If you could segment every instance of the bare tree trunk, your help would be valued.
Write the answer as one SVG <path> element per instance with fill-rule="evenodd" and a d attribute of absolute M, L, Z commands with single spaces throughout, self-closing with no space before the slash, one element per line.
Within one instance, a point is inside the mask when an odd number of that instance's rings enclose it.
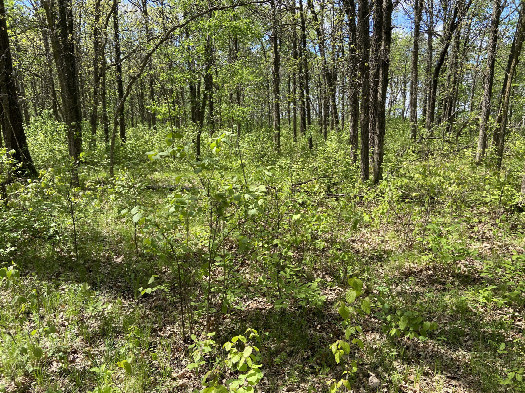
<path fill-rule="evenodd" d="M 422 9 L 423 7 L 422 0 L 414 0 L 414 28 L 413 47 L 411 67 L 410 101 L 410 111 L 411 133 L 411 138 L 414 142 L 417 138 L 418 122 L 417 110 L 418 104 L 418 71 L 419 49 L 420 26 L 422 15 Z"/>
<path fill-rule="evenodd" d="M 100 23 L 101 9 L 100 11 L 101 0 L 95 0 L 93 28 L 93 84 L 92 109 L 90 119 L 92 145 L 96 144 L 96 135 L 98 123 L 99 90 L 100 80 Z"/>
<path fill-rule="evenodd" d="M 149 104 L 150 106 L 154 105 L 155 101 L 154 74 L 153 76 L 153 64 L 150 58 L 148 65 L 149 70 L 148 79 L 148 84 Z M 147 0 L 142 0 L 141 9 L 143 16 L 144 20 L 144 24 L 146 36 L 148 43 L 152 40 L 152 35 L 150 27 L 150 20 L 149 16 Z M 155 128 L 157 121 L 155 111 L 148 108 L 147 113 L 148 124 L 150 128 Z"/>
<path fill-rule="evenodd" d="M 73 163 L 71 171 L 72 177 L 72 182 L 75 186 L 79 184 L 78 173 L 78 167 L 80 160 L 80 156 L 82 149 L 82 130 L 81 125 L 82 119 L 78 72 L 75 45 L 73 15 L 71 0 L 57 0 L 56 4 L 51 0 L 42 0 L 41 4 L 44 9 L 51 34 L 51 42 L 53 50 L 53 54 L 57 68 L 59 80 L 61 87 L 62 99 L 64 111 L 64 117 L 68 127 L 68 141 L 69 155 L 73 158 Z"/>
<path fill-rule="evenodd" d="M 323 28 L 313 4 L 312 0 L 308 0 L 307 3 L 310 10 L 313 20 L 318 40 L 319 52 L 321 57 L 322 71 L 322 80 L 320 93 L 320 97 L 322 106 L 321 125 L 321 129 L 324 139 L 327 140 L 328 128 L 329 106 L 330 95 L 329 91 L 330 78 L 327 61 L 325 45 L 325 40 Z"/>
<path fill-rule="evenodd" d="M 484 87 L 480 118 L 480 125 L 478 141 L 478 146 L 475 161 L 478 165 L 484 159 L 487 141 L 487 127 L 491 109 L 492 88 L 493 86 L 494 68 L 496 56 L 499 23 L 502 10 L 501 0 L 493 0 L 493 5 L 490 29 L 490 39 L 487 51 L 487 61 L 485 75 Z"/>
<path fill-rule="evenodd" d="M 292 75 L 292 98 L 291 96 L 292 104 L 292 123 L 293 141 L 297 143 L 297 105 L 298 101 L 297 92 L 297 69 L 299 65 L 299 60 L 297 43 L 298 39 L 297 34 L 297 28 L 295 24 L 296 18 L 296 13 L 295 0 L 292 4 L 294 25 L 293 24 L 292 47 L 292 55 L 294 62 L 293 70 Z"/>
<path fill-rule="evenodd" d="M 350 154 L 352 162 L 356 162 L 357 158 L 359 127 L 359 84 L 357 78 L 357 72 L 359 63 L 357 47 L 358 47 L 357 37 L 356 14 L 356 6 L 354 0 L 345 0 L 343 2 L 347 16 L 350 36 L 349 39 L 349 62 L 348 66 L 349 72 L 348 76 L 350 93 L 349 91 L 350 127 L 350 136 L 349 140 L 351 149 Z"/>
<path fill-rule="evenodd" d="M 369 64 L 369 58 L 370 44 L 369 29 L 370 25 L 368 0 L 362 0 L 359 5 L 358 18 L 358 34 L 360 61 L 359 68 L 361 83 L 361 110 L 360 114 L 361 134 L 361 150 L 360 154 L 361 158 L 361 178 L 364 182 L 369 179 L 369 121 L 370 123 L 369 106 L 370 102 L 369 95 L 370 91 L 369 78 L 370 69 Z"/>
<path fill-rule="evenodd" d="M 273 119 L 274 139 L 277 151 L 280 152 L 281 146 L 280 102 L 280 54 L 279 49 L 278 26 L 278 15 L 276 0 L 271 0 L 272 16 L 272 42 L 273 60 L 272 64 L 273 94 Z"/>
<path fill-rule="evenodd" d="M 392 17 L 393 5 L 392 0 L 383 0 L 381 12 L 381 44 L 377 59 L 377 64 L 379 71 L 379 81 L 377 93 L 377 116 L 375 125 L 374 140 L 373 163 L 373 181 L 376 185 L 382 178 L 382 166 L 384 155 L 384 141 L 386 130 L 386 118 L 385 114 L 390 58 L 390 54 L 392 30 Z M 371 94 L 375 94 L 372 90 Z"/>
<path fill-rule="evenodd" d="M 20 169 L 14 174 L 34 176 L 37 172 L 35 168 L 30 154 L 24 129 L 21 109 L 19 104 L 17 90 L 15 81 L 6 20 L 6 12 L 3 0 L 0 0 L 0 89 L 1 96 L 0 103 L 0 114 L 2 118 L 3 128 L 2 126 L 4 140 L 6 148 L 13 151 L 12 158 L 21 165 Z"/>
<path fill-rule="evenodd" d="M 426 129 L 428 124 L 428 113 L 429 101 L 432 84 L 432 77 L 433 55 L 433 47 L 434 25 L 434 4 L 433 0 L 430 0 L 427 6 L 427 50 L 426 73 L 426 86 L 427 90 L 425 96 L 425 101 L 423 109 L 423 117 Z"/>
<path fill-rule="evenodd" d="M 453 14 L 450 21 L 444 31 L 442 37 L 442 47 L 432 74 L 432 78 L 428 95 L 428 104 L 426 122 L 426 127 L 429 132 L 432 133 L 432 128 L 434 124 L 434 119 L 439 78 L 441 69 L 444 64 L 453 35 L 467 11 L 470 4 L 470 1 L 467 6 L 458 0 L 454 7 Z"/>
<path fill-rule="evenodd" d="M 310 78 L 309 74 L 308 53 L 307 45 L 306 28 L 306 18 L 303 6 L 303 0 L 299 0 L 300 11 L 301 29 L 301 38 L 302 58 L 302 62 L 304 78 L 304 91 L 305 113 L 306 119 L 305 133 L 307 128 L 311 126 L 312 122 L 311 110 L 310 89 Z M 311 135 L 309 135 L 309 145 L 312 146 Z"/>
<path fill-rule="evenodd" d="M 114 0 L 113 26 L 114 28 L 114 47 L 115 55 L 116 73 L 117 93 L 118 101 L 119 103 L 123 101 L 124 93 L 122 73 L 122 68 L 121 49 L 120 42 L 119 17 L 118 4 L 119 6 L 119 0 Z M 119 132 L 120 138 L 122 142 L 126 143 L 126 127 L 124 113 L 124 105 L 117 105 L 118 114 Z"/>
<path fill-rule="evenodd" d="M 496 165 L 497 169 L 500 169 L 502 163 L 506 130 L 512 85 L 513 79 L 515 75 L 517 66 L 525 37 L 525 0 L 521 0 L 520 5 L 520 14 L 508 60 L 501 95 L 501 102 L 498 114 L 494 136 L 497 160 Z"/>

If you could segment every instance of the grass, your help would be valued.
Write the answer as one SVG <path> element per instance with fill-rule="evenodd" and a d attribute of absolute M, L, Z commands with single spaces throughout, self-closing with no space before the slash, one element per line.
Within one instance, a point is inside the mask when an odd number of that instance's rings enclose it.
<path fill-rule="evenodd" d="M 215 153 L 209 150 L 198 168 L 179 151 L 179 157 L 148 161 L 145 152 L 165 149 L 162 135 L 142 128 L 130 130 L 128 145 L 119 151 L 117 177 L 112 180 L 105 177 L 103 145 L 85 155 L 82 189 L 69 188 L 65 146 L 50 136 L 53 125 L 45 119 L 30 129 L 33 155 L 41 172 L 39 180 L 11 185 L 8 208 L 3 209 L 0 236 L 0 265 L 20 272 L 0 281 L 0 392 L 174 392 L 199 391 L 207 371 L 218 370 L 219 382 L 240 374 L 224 365 L 224 350 L 214 349 L 198 369 L 189 370 L 194 340 L 204 340 L 207 331 L 216 332 L 212 339 L 221 345 L 250 327 L 259 331 L 262 378 L 257 391 L 270 392 L 328 391 L 330 380 L 341 378 L 351 359 L 357 359 L 357 371 L 349 376 L 355 391 L 419 392 L 524 392 L 525 341 L 524 328 L 525 301 L 524 214 L 518 209 L 523 143 L 517 134 L 505 159 L 507 167 L 500 173 L 471 164 L 473 151 L 426 147 L 435 154 L 426 157 L 407 148 L 405 125 L 391 122 L 385 166 L 385 181 L 375 187 L 360 182 L 358 169 L 349 161 L 343 135 L 332 135 L 328 142 L 316 141 L 316 150 L 309 153 L 303 140 L 296 146 L 285 139 L 281 156 L 275 153 L 261 130 L 239 141 L 226 138 Z M 350 276 L 364 280 L 364 295 L 373 301 L 371 314 L 356 314 L 354 322 L 362 328 L 363 349 L 353 344 L 346 360 L 337 365 L 330 345 L 344 337 L 344 324 L 336 308 L 345 297 Z M 421 336 L 422 321 L 435 322 L 437 328 Z M 403 316 L 414 320 L 402 330 Z M 178 143 L 192 140 L 189 134 Z"/>

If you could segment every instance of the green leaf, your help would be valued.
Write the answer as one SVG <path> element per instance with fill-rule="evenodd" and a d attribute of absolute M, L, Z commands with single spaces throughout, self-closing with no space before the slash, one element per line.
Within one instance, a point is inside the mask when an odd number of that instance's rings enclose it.
<path fill-rule="evenodd" d="M 353 277 L 348 280 L 348 282 L 351 288 L 353 288 L 356 292 L 358 297 L 362 292 L 363 286 L 363 281 L 358 278 Z"/>
<path fill-rule="evenodd" d="M 142 217 L 143 216 L 141 212 L 138 212 L 134 214 L 132 219 L 133 221 L 133 223 L 137 223 Z"/>
<path fill-rule="evenodd" d="M 350 311 L 347 306 L 343 303 L 342 302 L 338 310 L 338 311 L 340 315 L 344 320 L 348 320 L 350 316 Z"/>
<path fill-rule="evenodd" d="M 407 316 L 405 315 L 403 315 L 400 319 L 398 323 L 400 330 L 405 330 L 407 328 L 409 321 Z"/>
<path fill-rule="evenodd" d="M 354 302 L 357 296 L 357 292 L 354 290 L 348 290 L 346 293 L 346 298 L 347 302 L 351 304 L 352 303 Z"/>
<path fill-rule="evenodd" d="M 252 354 L 253 348 L 251 346 L 247 346 L 247 348 L 246 346 L 243 352 L 243 357 L 247 358 Z"/>
<path fill-rule="evenodd" d="M 347 354 L 350 352 L 350 345 L 347 341 L 341 340 L 339 340 L 339 345 L 346 355 Z"/>
<path fill-rule="evenodd" d="M 39 346 L 35 346 L 32 348 L 32 352 L 34 356 L 38 359 L 39 359 L 43 356 L 43 352 L 42 348 L 38 347 Z"/>
<path fill-rule="evenodd" d="M 362 301 L 361 305 L 361 309 L 367 314 L 370 314 L 371 310 L 371 303 L 369 298 L 367 297 Z"/>
<path fill-rule="evenodd" d="M 132 374 L 132 367 L 129 359 L 125 359 L 117 363 L 117 365 L 125 370 L 127 374 Z"/>

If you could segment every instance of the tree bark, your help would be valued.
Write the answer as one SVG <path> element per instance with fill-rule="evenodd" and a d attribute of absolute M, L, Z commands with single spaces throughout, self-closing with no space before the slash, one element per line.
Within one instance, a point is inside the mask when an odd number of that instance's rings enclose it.
<path fill-rule="evenodd" d="M 350 156 L 353 163 L 357 161 L 358 142 L 359 128 L 359 84 L 357 78 L 357 72 L 359 64 L 358 53 L 357 29 L 356 22 L 356 6 L 354 0 L 344 0 L 345 11 L 347 15 L 349 31 L 349 39 L 348 74 L 350 92 L 349 93 L 349 103 L 350 117 L 349 121 L 350 125 L 350 135 L 349 139 L 350 145 Z"/>
<path fill-rule="evenodd" d="M 281 146 L 281 135 L 280 112 L 280 53 L 279 48 L 278 25 L 278 14 L 276 0 L 271 0 L 272 18 L 272 38 L 271 36 L 273 57 L 272 60 L 272 82 L 273 92 L 273 119 L 274 141 L 278 152 L 280 152 Z"/>
<path fill-rule="evenodd" d="M 1 98 L 0 102 L 3 127 L 2 128 L 5 145 L 8 151 L 14 151 L 11 156 L 20 167 L 14 171 L 15 175 L 23 176 L 26 175 L 33 176 L 37 173 L 30 154 L 24 129 L 21 109 L 19 104 L 17 91 L 9 42 L 6 19 L 6 13 L 4 1 L 0 0 L 0 88 Z"/>
<path fill-rule="evenodd" d="M 370 23 L 369 18 L 369 11 L 368 0 L 361 0 L 358 13 L 358 30 L 359 50 L 360 60 L 359 69 L 361 84 L 361 88 L 360 99 L 361 103 L 360 120 L 361 129 L 360 158 L 361 178 L 364 182 L 369 179 L 369 125 L 370 121 L 369 108 L 370 100 L 369 95 L 370 91 L 369 76 L 370 71 L 369 62 L 370 41 L 369 32 Z"/>
<path fill-rule="evenodd" d="M 420 27 L 422 16 L 422 11 L 423 5 L 422 0 L 414 0 L 414 27 L 413 48 L 411 66 L 410 102 L 410 112 L 411 134 L 411 138 L 414 142 L 417 138 L 418 124 L 418 117 L 417 113 L 418 103 L 418 71 L 419 49 Z"/>
<path fill-rule="evenodd" d="M 393 5 L 392 0 L 383 0 L 382 4 L 381 15 L 382 20 L 380 25 L 381 29 L 381 44 L 377 58 L 377 66 L 379 70 L 379 80 L 377 92 L 371 91 L 371 94 L 377 94 L 377 116 L 375 120 L 373 163 L 373 183 L 376 184 L 382 179 L 383 168 L 382 167 L 384 155 L 384 141 L 386 130 L 386 99 L 388 84 L 388 80 L 390 60 L 390 53 L 392 33 L 392 17 Z"/>
<path fill-rule="evenodd" d="M 124 92 L 123 84 L 121 50 L 120 41 L 119 16 L 118 8 L 119 0 L 114 0 L 113 26 L 114 28 L 114 47 L 115 55 L 116 75 L 117 91 L 118 103 L 123 102 Z M 124 112 L 124 105 L 117 105 L 116 112 L 118 116 L 119 132 L 120 139 L 124 144 L 126 141 L 126 128 Z"/>
<path fill-rule="evenodd" d="M 78 167 L 82 150 L 82 130 L 81 125 L 82 119 L 77 62 L 76 55 L 73 15 L 71 0 L 49 0 L 42 0 L 41 4 L 44 9 L 46 15 L 47 23 L 51 33 L 51 44 L 60 82 L 64 114 L 64 118 L 67 124 L 68 148 L 70 157 L 74 160 L 71 170 L 72 178 L 72 182 L 75 186 L 79 184 L 78 173 Z"/>
<path fill-rule="evenodd" d="M 501 95 L 501 102 L 498 114 L 494 136 L 496 155 L 497 158 L 496 165 L 498 171 L 501 167 L 502 163 L 506 130 L 512 85 L 513 79 L 515 75 L 517 66 L 525 37 L 525 0 L 521 0 L 519 18 L 511 48 L 507 64 Z"/>
<path fill-rule="evenodd" d="M 453 35 L 467 11 L 471 3 L 470 2 L 466 5 L 458 1 L 454 7 L 453 14 L 450 21 L 444 31 L 442 38 L 442 47 L 432 73 L 432 77 L 428 94 L 428 104 L 426 122 L 426 127 L 430 134 L 432 133 L 432 128 L 434 124 L 434 120 L 438 85 L 440 72 L 444 64 Z"/>
<path fill-rule="evenodd" d="M 501 0 L 493 0 L 493 6 L 490 27 L 490 39 L 487 51 L 487 59 L 485 75 L 484 87 L 480 118 L 480 126 L 478 140 L 478 144 L 475 161 L 478 165 L 484 159 L 487 141 L 487 130 L 491 109 L 491 103 L 494 74 L 494 68 L 496 56 L 499 23 L 502 10 Z"/>

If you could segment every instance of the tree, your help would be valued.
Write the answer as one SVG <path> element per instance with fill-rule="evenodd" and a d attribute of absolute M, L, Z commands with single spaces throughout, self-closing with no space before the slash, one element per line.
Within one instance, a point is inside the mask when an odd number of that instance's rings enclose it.
<path fill-rule="evenodd" d="M 477 151 L 475 161 L 479 164 L 483 159 L 485 155 L 487 135 L 487 130 L 491 107 L 492 90 L 494 75 L 494 67 L 496 59 L 496 50 L 497 46 L 499 22 L 502 10 L 501 0 L 493 0 L 493 6 L 490 27 L 490 39 L 487 52 L 487 58 L 485 78 L 482 104 L 480 118 L 480 125 Z"/>
<path fill-rule="evenodd" d="M 118 103 L 123 102 L 124 93 L 122 69 L 121 48 L 120 39 L 119 16 L 119 0 L 114 0 L 113 18 L 114 36 L 114 44 L 115 60 L 116 76 Z M 118 118 L 119 131 L 119 135 L 122 142 L 126 143 L 126 128 L 124 112 L 124 104 L 117 106 L 115 113 Z"/>
<path fill-rule="evenodd" d="M 422 16 L 422 11 L 423 5 L 422 0 L 414 0 L 414 21 L 413 46 L 411 68 L 410 97 L 410 111 L 411 133 L 411 138 L 414 142 L 417 138 L 418 120 L 418 116 L 417 112 L 418 104 L 418 71 L 419 49 L 420 27 Z"/>
<path fill-rule="evenodd" d="M 273 120 L 274 138 L 277 151 L 280 152 L 281 146 L 281 134 L 280 111 L 280 56 L 278 30 L 278 12 L 276 0 L 271 0 L 272 24 L 272 35 L 271 39 L 272 47 L 272 77 L 273 85 Z"/>
<path fill-rule="evenodd" d="M 357 68 L 359 63 L 357 45 L 358 47 L 357 37 L 356 14 L 356 6 L 354 0 L 343 0 L 344 5 L 347 18 L 349 33 L 349 51 L 348 55 L 349 87 L 350 90 L 349 95 L 350 119 L 350 135 L 349 139 L 351 160 L 355 163 L 357 160 L 359 116 L 359 86 L 357 78 Z"/>
<path fill-rule="evenodd" d="M 370 25 L 368 0 L 362 0 L 359 4 L 358 19 L 358 30 L 359 52 L 360 59 L 359 70 L 361 85 L 360 101 L 361 101 L 360 121 L 361 131 L 360 155 L 361 159 L 360 165 L 361 171 L 361 179 L 365 181 L 369 179 L 369 132 L 370 116 L 369 112 L 370 100 L 369 96 L 370 88 L 369 76 L 370 70 L 369 62 L 370 42 L 369 31 Z"/>
<path fill-rule="evenodd" d="M 0 105 L 0 114 L 5 145 L 8 151 L 12 151 L 12 157 L 21 167 L 14 173 L 17 175 L 27 175 L 32 176 L 37 174 L 30 154 L 23 124 L 23 119 L 21 109 L 19 103 L 18 96 L 14 74 L 11 53 L 7 28 L 6 13 L 4 1 L 0 0 L 0 92 L 1 96 Z"/>
<path fill-rule="evenodd" d="M 63 107 L 64 109 L 64 119 L 67 125 L 68 147 L 70 157 L 73 159 L 72 172 L 72 181 L 74 185 L 79 185 L 78 172 L 78 167 L 82 150 L 82 118 L 76 50 L 73 14 L 71 0 L 42 0 L 41 4 L 45 11 L 48 27 L 50 30 L 51 43 L 53 54 L 58 72 L 58 78 L 60 83 Z"/>
<path fill-rule="evenodd" d="M 496 153 L 497 160 L 496 165 L 497 169 L 500 169 L 502 163 L 508 114 L 512 85 L 525 37 L 525 0 L 521 0 L 520 5 L 519 18 L 510 51 L 505 73 L 502 89 L 500 103 L 494 135 L 494 146 Z"/>
<path fill-rule="evenodd" d="M 378 69 L 378 87 L 377 91 L 370 91 L 371 95 L 377 94 L 376 106 L 377 105 L 373 136 L 374 145 L 373 156 L 373 181 L 376 185 L 382 178 L 382 166 L 384 154 L 384 139 L 386 131 L 386 99 L 388 84 L 388 78 L 390 62 L 390 52 L 392 33 L 392 17 L 393 5 L 392 0 L 383 0 L 382 5 L 378 9 L 378 15 L 375 23 L 381 36 L 377 54 L 376 65 Z"/>

